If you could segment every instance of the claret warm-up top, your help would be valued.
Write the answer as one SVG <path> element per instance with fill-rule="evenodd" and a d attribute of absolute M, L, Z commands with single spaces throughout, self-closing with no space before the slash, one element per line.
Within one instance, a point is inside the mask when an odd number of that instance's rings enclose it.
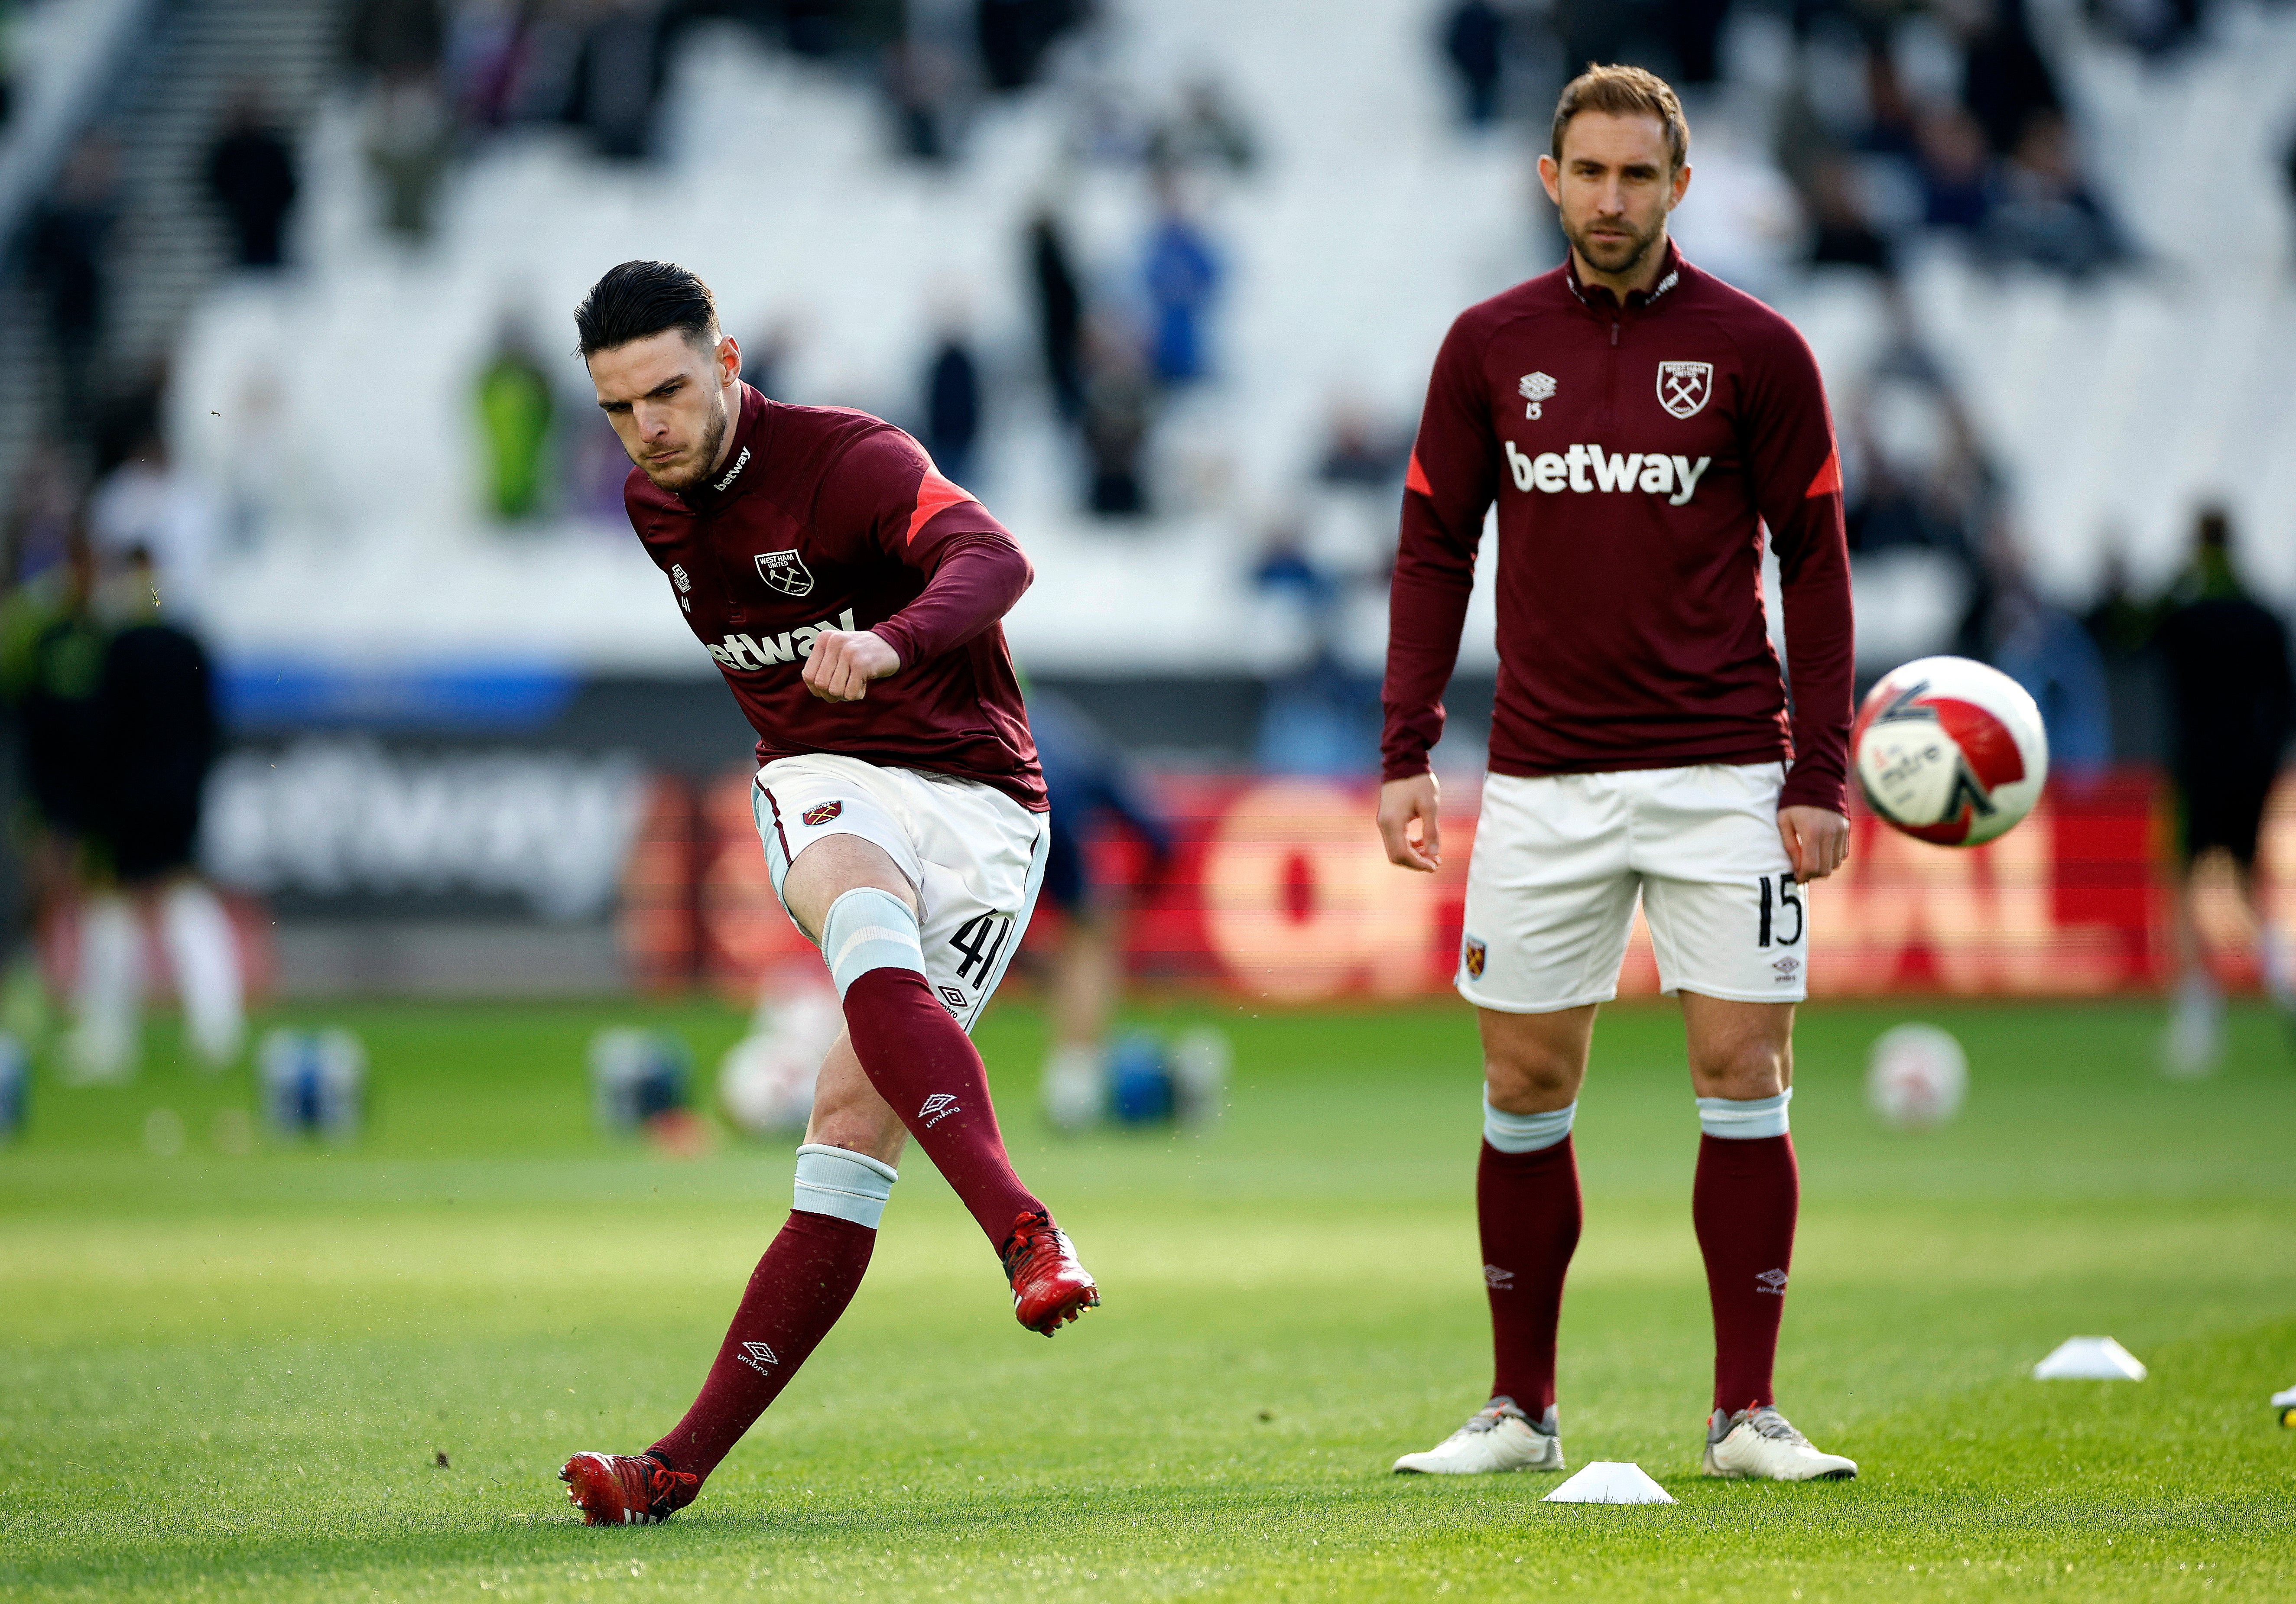
<path fill-rule="evenodd" d="M 1384 777 L 1424 773 L 1445 719 L 1440 698 L 1455 664 L 1486 512 L 1496 500 L 1498 681 L 1488 767 L 1516 776 L 1791 759 L 1781 803 L 1845 810 L 1846 747 L 1852 710 L 1852 620 L 1838 457 L 1817 368 L 1803 340 L 1779 314 L 1685 263 L 1670 249 L 1655 287 L 1620 304 L 1604 289 L 1580 285 L 1568 264 L 1469 309 L 1456 321 L 1438 356 L 1406 484 L 1385 685 Z M 1766 525 L 1780 562 L 1793 710 L 1768 637 L 1760 592 L 1760 529 Z"/>

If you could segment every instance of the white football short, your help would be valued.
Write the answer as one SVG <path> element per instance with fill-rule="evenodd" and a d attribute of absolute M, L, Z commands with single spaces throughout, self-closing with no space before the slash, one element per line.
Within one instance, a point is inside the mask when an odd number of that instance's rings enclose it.
<path fill-rule="evenodd" d="M 809 754 L 774 760 L 759 770 L 752 793 L 753 810 L 777 897 L 791 863 L 816 839 L 841 833 L 870 841 L 891 857 L 917 895 L 928 984 L 968 1033 L 1005 973 L 1033 912 L 1049 847 L 1048 814 L 1034 814 L 986 783 L 913 769 L 882 766 L 837 754 Z"/>
<path fill-rule="evenodd" d="M 1775 819 L 1786 765 L 1775 762 L 1744 765 L 1714 765 L 1538 777 L 1487 776 L 1470 864 L 1457 990 L 1476 1006 L 1520 1014 L 1557 1011 L 1613 999 L 1638 897 L 1644 911 L 1664 994 L 1686 990 L 1726 1001 L 1799 1002 L 1807 995 L 1810 887 L 1796 885 Z"/>

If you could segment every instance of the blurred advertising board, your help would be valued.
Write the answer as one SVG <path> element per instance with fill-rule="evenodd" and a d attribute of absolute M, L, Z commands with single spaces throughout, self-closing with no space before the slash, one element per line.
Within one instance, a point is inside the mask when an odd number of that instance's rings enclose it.
<path fill-rule="evenodd" d="M 1159 874 L 1135 842 L 1104 835 L 1091 843 L 1098 879 L 1130 889 L 1127 938 L 1132 973 L 1146 983 L 1199 986 L 1289 1004 L 1447 993 L 1458 952 L 1478 792 L 1472 782 L 1446 787 L 1441 873 L 1418 876 L 1389 867 L 1376 841 L 1371 786 L 1316 780 L 1167 774 L 1154 783 L 1178 846 Z M 1859 810 L 1845 871 L 1808 889 L 1813 994 L 1841 996 L 1914 994 L 2079 995 L 2158 987 L 2167 970 L 2159 868 L 2169 816 L 2161 782 L 2150 771 L 2123 769 L 2079 787 L 2055 787 L 2030 820 L 1995 844 L 1966 851 L 1931 847 L 1898 835 Z M 663 776 L 653 780 L 623 875 L 618 935 L 634 980 L 653 989 L 701 983 L 747 995 L 768 970 L 810 958 L 810 950 L 774 901 L 750 814 L 748 773 L 734 772 L 701 787 Z M 2253 978 L 2253 938 L 2226 870 L 2203 889 L 2201 918 L 2233 981 Z M 2296 788 L 2283 784 L 2267 822 L 2266 864 L 2296 859 Z M 1648 935 L 1638 916 L 1621 977 L 1620 994 L 1655 994 L 1659 983 Z M 1032 945 L 1049 937 L 1058 916 L 1041 910 Z M 2274 906 L 2278 920 L 2296 919 L 2293 897 Z M 1759 914 L 1750 887 L 1749 924 Z"/>

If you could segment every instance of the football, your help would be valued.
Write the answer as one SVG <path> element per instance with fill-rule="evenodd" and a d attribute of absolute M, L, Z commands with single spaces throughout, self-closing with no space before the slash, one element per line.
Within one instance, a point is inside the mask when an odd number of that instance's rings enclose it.
<path fill-rule="evenodd" d="M 2047 741 L 2039 710 L 2030 695 L 2005 674 L 1972 659 L 1941 655 L 1911 661 L 1884 676 L 1866 697 L 1852 730 L 1852 765 L 1868 806 L 1883 821 L 1911 837 L 1935 844 L 1969 847 L 1997 839 L 2025 817 L 2039 798 L 2047 773 Z"/>
<path fill-rule="evenodd" d="M 1942 1124 L 1958 1111 L 1967 1088 L 1966 1058 L 1956 1037 L 1939 1027 L 1910 1022 L 1891 1028 L 1875 1041 L 1869 1053 L 1866 1088 L 1869 1107 L 1886 1123 L 1905 1130 Z"/>

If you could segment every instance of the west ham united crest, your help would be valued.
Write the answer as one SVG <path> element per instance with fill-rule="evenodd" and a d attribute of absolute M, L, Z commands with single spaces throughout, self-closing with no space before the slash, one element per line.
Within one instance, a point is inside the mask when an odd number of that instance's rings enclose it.
<path fill-rule="evenodd" d="M 1667 412 L 1679 419 L 1687 419 L 1702 410 L 1711 396 L 1712 364 L 1702 361 L 1666 361 L 1659 364 L 1657 374 L 1657 398 Z"/>
<path fill-rule="evenodd" d="M 1464 966 L 1470 978 L 1480 979 L 1485 972 L 1488 948 L 1486 943 L 1480 938 L 1469 937 L 1464 940 L 1463 950 Z"/>
<path fill-rule="evenodd" d="M 755 560 L 760 577 L 769 585 L 785 594 L 795 597 L 809 594 L 814 588 L 814 577 L 795 549 L 758 554 Z"/>
<path fill-rule="evenodd" d="M 805 826 L 816 828 L 830 822 L 840 815 L 842 807 L 841 799 L 820 804 L 804 810 L 800 816 Z"/>

